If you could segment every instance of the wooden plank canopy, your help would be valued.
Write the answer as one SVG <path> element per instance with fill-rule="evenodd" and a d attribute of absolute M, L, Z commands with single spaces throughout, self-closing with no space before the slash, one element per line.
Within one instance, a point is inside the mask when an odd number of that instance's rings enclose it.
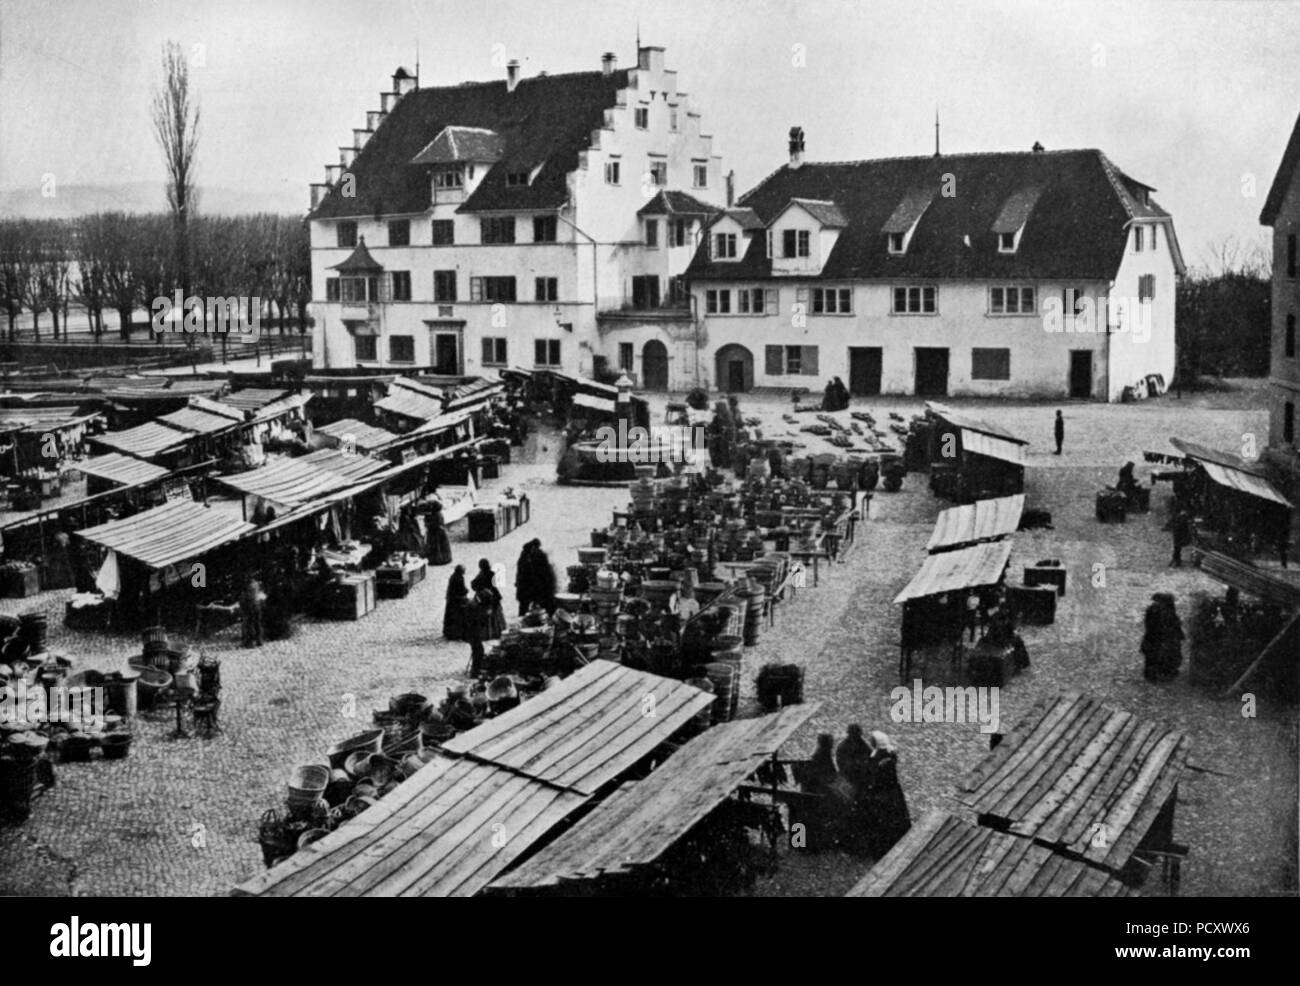
<path fill-rule="evenodd" d="M 964 454 L 974 454 L 1024 467 L 1027 462 L 1026 444 L 1018 440 L 989 435 L 963 427 L 960 432 L 961 449 Z"/>
<path fill-rule="evenodd" d="M 1189 741 L 1185 734 L 1112 707 L 1090 697 L 1071 692 L 1041 700 L 960 783 L 958 799 L 989 824 L 1118 873 L 1124 868 L 1173 793 L 1187 763 Z"/>
<path fill-rule="evenodd" d="M 1002 577 L 1008 562 L 1012 546 L 1010 538 L 958 548 L 928 555 L 916 575 L 894 599 L 895 605 L 913 599 L 996 584 Z"/>
<path fill-rule="evenodd" d="M 317 433 L 326 436 L 331 440 L 340 444 L 349 442 L 357 449 L 363 451 L 371 451 L 379 448 L 399 437 L 396 433 L 348 417 L 316 429 Z"/>
<path fill-rule="evenodd" d="M 938 516 L 926 550 L 931 553 L 1008 536 L 1017 530 L 1024 506 L 1025 494 L 1016 494 L 1012 496 L 984 500 L 943 510 Z"/>
<path fill-rule="evenodd" d="M 376 804 L 270 870 L 235 888 L 237 896 L 418 897 L 464 897 L 476 894 L 548 832 L 588 801 L 588 797 L 491 764 L 441 757 L 430 762 Z"/>
<path fill-rule="evenodd" d="M 278 504 L 293 506 L 347 486 L 349 480 L 338 473 L 306 462 L 301 458 L 275 460 L 250 471 L 212 477 L 214 481 L 246 495 L 254 495 Z"/>
<path fill-rule="evenodd" d="M 1247 594 L 1280 606 L 1289 611 L 1300 608 L 1300 585 L 1280 578 L 1265 570 L 1217 551 L 1197 548 L 1198 565 L 1204 573 L 1227 585 Z"/>
<path fill-rule="evenodd" d="M 169 471 L 161 466 L 115 452 L 92 457 L 76 463 L 76 469 L 89 476 L 93 476 L 123 486 L 130 486 L 153 481 L 168 475 Z"/>
<path fill-rule="evenodd" d="M 1201 461 L 1197 464 L 1202 468 L 1209 479 L 1218 485 L 1235 492 L 1280 505 L 1290 510 L 1293 506 L 1273 485 L 1263 478 L 1236 468 L 1228 467 L 1212 461 Z"/>
<path fill-rule="evenodd" d="M 686 743 L 645 779 L 624 786 L 569 830 L 515 870 L 493 883 L 492 889 L 535 889 L 588 878 L 624 873 L 655 863 L 683 836 L 727 798 L 802 725 L 818 710 L 820 703 L 792 706 L 770 715 L 718 725 Z"/>
<path fill-rule="evenodd" d="M 110 522 L 76 532 L 78 536 L 157 570 L 200 556 L 255 530 L 254 526 L 196 502 L 177 500 L 123 519 Z"/>
<path fill-rule="evenodd" d="M 851 897 L 1117 897 L 1136 895 L 1138 891 L 1104 870 L 1058 854 L 1035 842 L 972 824 L 937 809 L 928 813 L 845 895 Z"/>
<path fill-rule="evenodd" d="M 303 455 L 296 460 L 338 475 L 349 482 L 355 482 L 390 466 L 387 461 L 359 453 L 349 454 L 335 448 L 325 448 Z"/>
<path fill-rule="evenodd" d="M 88 437 L 88 441 L 137 458 L 148 460 L 167 452 L 182 448 L 198 437 L 192 432 L 178 430 L 158 421 L 150 421 L 132 428 Z"/>
<path fill-rule="evenodd" d="M 927 411 L 946 422 L 950 426 L 1000 438 L 1004 440 L 1022 445 L 1028 444 L 1028 442 L 1015 436 L 1006 429 L 952 408 L 939 402 L 929 401 L 925 405 Z"/>
<path fill-rule="evenodd" d="M 171 413 L 159 416 L 156 420 L 176 429 L 208 435 L 237 428 L 241 422 L 225 416 L 211 413 L 195 407 L 185 407 Z"/>
<path fill-rule="evenodd" d="M 482 762 L 494 763 L 557 785 L 590 795 L 640 760 L 713 702 L 713 695 L 687 684 L 597 659 L 532 699 L 442 744 L 448 754 L 469 756 Z"/>

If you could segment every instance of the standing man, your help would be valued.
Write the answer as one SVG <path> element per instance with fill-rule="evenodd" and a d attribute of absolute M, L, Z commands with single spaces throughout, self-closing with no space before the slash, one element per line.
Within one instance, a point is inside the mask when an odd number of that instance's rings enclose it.
<path fill-rule="evenodd" d="M 1173 555 L 1171 561 L 1172 567 L 1181 567 L 1182 549 L 1191 544 L 1193 531 L 1191 517 L 1187 510 L 1180 508 L 1175 515 L 1172 525 L 1173 547 Z"/>
<path fill-rule="evenodd" d="M 1055 441 L 1056 445 L 1055 454 L 1059 455 L 1062 454 L 1062 449 L 1065 433 L 1064 421 L 1062 411 L 1058 409 L 1055 414 L 1054 431 Z"/>

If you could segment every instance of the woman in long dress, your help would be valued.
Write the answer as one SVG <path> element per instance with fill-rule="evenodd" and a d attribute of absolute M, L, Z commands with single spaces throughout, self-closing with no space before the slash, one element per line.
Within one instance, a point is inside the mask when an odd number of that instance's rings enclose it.
<path fill-rule="evenodd" d="M 448 582 L 443 624 L 443 637 L 448 640 L 465 640 L 465 631 L 466 609 L 469 599 L 469 591 L 465 581 L 465 567 L 457 564 Z"/>
<path fill-rule="evenodd" d="M 429 506 L 426 516 L 426 528 L 427 556 L 430 565 L 440 566 L 452 563 L 452 555 L 449 537 L 443 517 L 442 505 L 436 501 Z"/>
<path fill-rule="evenodd" d="M 905 796 L 897 775 L 897 751 L 891 739 L 882 731 L 872 731 L 868 739 L 871 752 L 866 764 L 868 777 L 864 802 L 866 829 L 864 833 L 868 852 L 876 859 L 883 857 L 908 831 L 911 823 Z"/>
<path fill-rule="evenodd" d="M 488 559 L 481 559 L 479 563 L 479 571 L 471 583 L 470 588 L 477 594 L 487 594 L 492 603 L 487 609 L 484 624 L 484 639 L 498 639 L 504 634 L 506 623 L 502 602 L 503 596 L 496 585 L 494 572 Z"/>

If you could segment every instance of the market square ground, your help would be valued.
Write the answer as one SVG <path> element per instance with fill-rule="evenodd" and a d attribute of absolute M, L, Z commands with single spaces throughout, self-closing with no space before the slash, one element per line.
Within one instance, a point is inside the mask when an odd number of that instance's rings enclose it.
<path fill-rule="evenodd" d="M 1143 449 L 1166 451 L 1172 434 L 1224 449 L 1239 449 L 1244 433 L 1266 434 L 1266 415 L 1254 390 L 1126 405 L 1067 404 L 1065 455 L 1051 455 L 1052 404 L 951 402 L 1029 439 L 1028 505 L 1052 511 L 1055 530 L 1016 534 L 1011 581 L 1019 582 L 1018 566 L 1051 556 L 1067 563 L 1071 580 L 1054 625 L 1025 631 L 1033 666 L 1002 689 L 1000 715 L 1007 729 L 1039 698 L 1066 689 L 1085 691 L 1138 714 L 1163 719 L 1191 734 L 1194 765 L 1181 785 L 1175 837 L 1192 847 L 1181 885 L 1183 895 L 1258 895 L 1296 892 L 1297 763 L 1295 710 L 1261 696 L 1255 718 L 1242 717 L 1240 703 L 1191 684 L 1184 675 L 1168 686 L 1144 681 L 1138 646 L 1142 614 L 1152 591 L 1173 591 L 1186 620 L 1191 592 L 1222 590 L 1195 569 L 1169 569 L 1169 535 L 1162 530 L 1168 486 L 1159 487 L 1153 512 L 1120 526 L 1099 525 L 1093 517 L 1093 496 L 1128 458 L 1140 462 Z M 305 621 L 292 639 L 243 650 L 232 628 L 202 645 L 223 659 L 223 733 L 212 739 L 168 739 L 173 723 L 167 715 L 146 716 L 135 724 L 136 743 L 128 760 L 58 766 L 58 786 L 37 800 L 29 822 L 0 829 L 0 893 L 68 895 L 221 895 L 262 869 L 256 822 L 264 810 L 279 803 L 293 765 L 320 761 L 328 744 L 355 731 L 392 695 L 412 690 L 438 697 L 467 670 L 467 646 L 440 640 L 442 597 L 450 568 L 439 568 L 406 599 L 381 602 L 378 611 L 358 623 Z M 889 692 L 897 685 L 899 611 L 890 601 L 919 567 L 940 502 L 929 493 L 925 475 L 911 475 L 900 494 L 876 493 L 873 514 L 843 563 L 824 569 L 820 587 L 803 590 L 745 657 L 745 701 L 752 701 L 754 674 L 766 660 L 794 660 L 806 663 L 806 698 L 823 702 L 819 713 L 790 743 L 786 754 L 808 755 L 819 730 L 841 734 L 850 721 L 889 732 L 900 749 L 900 777 L 914 818 L 937 806 L 965 815 L 953 797 L 955 783 L 988 749 L 978 724 L 892 723 Z M 523 542 L 540 537 L 560 572 L 627 498 L 622 490 L 555 486 L 556 442 L 543 431 L 494 485 L 523 487 L 533 499 L 532 522 L 492 544 L 465 544 L 463 523 L 452 528 L 455 557 L 468 565 L 482 556 L 506 565 L 508 583 Z M 755 886 L 757 895 L 840 895 L 861 878 L 871 863 L 838 853 L 815 855 L 788 849 L 776 874 Z M 50 615 L 51 645 L 84 667 L 115 668 L 140 649 L 138 637 L 75 632 L 61 626 L 66 591 L 29 600 L 4 600 L 0 611 L 15 613 L 40 605 Z M 742 411 L 764 418 L 766 435 L 815 442 L 781 421 L 787 399 L 748 397 Z M 921 407 L 915 399 L 856 400 L 852 408 L 911 415 Z M 1083 576 L 1104 564 L 1104 587 Z"/>

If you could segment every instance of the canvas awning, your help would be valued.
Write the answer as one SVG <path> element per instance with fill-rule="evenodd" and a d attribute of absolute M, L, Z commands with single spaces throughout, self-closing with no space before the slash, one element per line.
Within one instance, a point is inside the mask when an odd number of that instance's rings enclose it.
<path fill-rule="evenodd" d="M 89 437 L 89 441 L 141 459 L 151 459 L 169 451 L 182 448 L 196 437 L 193 432 L 184 432 L 155 421 L 150 421 L 133 428 Z"/>
<path fill-rule="evenodd" d="M 439 416 L 444 411 L 444 400 L 441 394 L 427 387 L 414 385 L 409 381 L 399 379 L 393 381 L 385 397 L 373 404 L 377 410 L 401 416 L 425 420 Z"/>
<path fill-rule="evenodd" d="M 195 558 L 224 545 L 256 529 L 253 525 L 193 501 L 175 500 L 125 519 L 113 521 L 77 532 L 78 536 L 157 570 Z"/>
<path fill-rule="evenodd" d="M 993 458 L 1022 467 L 1027 464 L 1027 450 L 1023 443 L 964 428 L 960 430 L 962 452 Z"/>
<path fill-rule="evenodd" d="M 306 463 L 300 459 L 278 459 L 250 471 L 213 477 L 214 481 L 246 495 L 258 496 L 278 504 L 293 506 L 310 500 L 348 485 L 348 480 L 335 472 Z"/>
<path fill-rule="evenodd" d="M 170 471 L 155 464 L 118 453 L 108 453 L 103 455 L 89 458 L 76 463 L 76 469 L 89 476 L 93 476 L 123 486 L 132 486 L 157 480 L 168 475 Z"/>
<path fill-rule="evenodd" d="M 927 548 L 932 553 L 979 542 L 992 540 L 1012 534 L 1017 530 L 1024 507 L 1024 493 L 1011 496 L 984 500 L 943 510 L 939 514 Z"/>
<path fill-rule="evenodd" d="M 1109 872 L 1061 855 L 1033 841 L 972 824 L 936 808 L 919 820 L 846 896 L 853 897 L 1122 897 L 1139 893 Z"/>
<path fill-rule="evenodd" d="M 947 422 L 954 427 L 997 437 L 1023 445 L 1028 443 L 999 426 L 965 413 L 957 411 L 942 403 L 931 401 L 925 404 L 927 411 Z"/>
<path fill-rule="evenodd" d="M 918 598 L 997 584 L 1002 577 L 1010 556 L 1012 541 L 1005 539 L 929 555 L 915 576 L 894 600 L 895 604 Z"/>
<path fill-rule="evenodd" d="M 362 452 L 347 453 L 335 448 L 328 448 L 315 451 L 301 457 L 297 460 L 338 475 L 350 483 L 358 481 L 389 466 L 387 461 L 370 457 Z"/>
<path fill-rule="evenodd" d="M 581 407 L 604 413 L 614 414 L 616 410 L 616 401 L 613 399 L 598 397 L 590 394 L 578 392 L 572 397 L 572 404 L 577 407 Z"/>
<path fill-rule="evenodd" d="M 177 429 L 207 435 L 235 428 L 241 423 L 229 417 L 211 413 L 194 407 L 186 407 L 176 411 L 160 416 L 156 420 Z"/>
<path fill-rule="evenodd" d="M 517 869 L 492 884 L 493 889 L 535 889 L 592 877 L 625 874 L 658 861 L 678 840 L 732 794 L 769 757 L 773 756 L 790 735 L 816 713 L 821 703 L 792 706 L 774 714 L 718 725 L 689 741 L 645 779 L 623 786 L 574 826 Z"/>
<path fill-rule="evenodd" d="M 318 434 L 324 435 L 342 444 L 350 444 L 360 451 L 370 451 L 381 447 L 399 437 L 396 433 L 354 419 L 348 418 L 315 429 Z"/>
<path fill-rule="evenodd" d="M 1293 506 L 1273 485 L 1263 478 L 1241 470 L 1228 467 L 1212 461 L 1198 460 L 1198 464 L 1205 472 L 1208 478 L 1215 483 L 1232 491 L 1277 504 L 1289 509 Z"/>

